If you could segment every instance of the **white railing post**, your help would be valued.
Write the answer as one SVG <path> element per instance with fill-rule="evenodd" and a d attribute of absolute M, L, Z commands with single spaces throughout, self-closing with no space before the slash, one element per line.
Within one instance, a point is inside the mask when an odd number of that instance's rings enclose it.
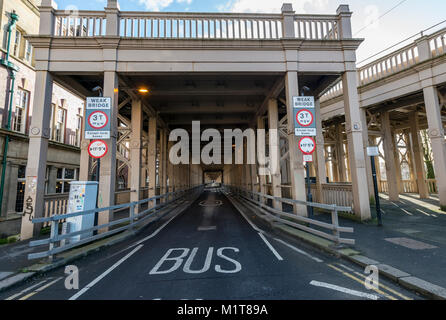
<path fill-rule="evenodd" d="M 294 24 L 295 16 L 295 12 L 291 3 L 284 3 L 281 9 L 283 18 L 282 23 L 282 37 L 285 38 L 295 38 L 295 31 Z"/>
<path fill-rule="evenodd" d="M 350 39 L 353 37 L 352 32 L 351 21 L 352 11 L 351 13 L 348 5 L 340 5 L 337 10 L 337 13 L 339 21 L 338 30 L 340 39 Z"/>
<path fill-rule="evenodd" d="M 419 62 L 425 61 L 431 59 L 432 57 L 432 52 L 430 48 L 429 42 L 429 38 L 426 36 L 422 36 L 422 37 L 418 39 L 415 41 L 418 49 Z"/>
<path fill-rule="evenodd" d="M 40 7 L 39 6 L 40 18 L 39 35 L 47 35 L 52 36 L 54 35 L 55 25 L 55 16 L 54 11 L 57 10 L 57 4 L 52 0 L 42 0 Z"/>
<path fill-rule="evenodd" d="M 106 15 L 106 33 L 104 33 L 108 36 L 119 36 L 120 34 L 120 20 L 119 15 L 120 9 L 119 4 L 117 0 L 108 0 L 107 5 L 105 9 Z"/>
<path fill-rule="evenodd" d="M 50 251 L 56 247 L 54 240 L 57 237 L 58 233 L 58 220 L 54 220 L 52 221 L 51 222 L 51 227 L 50 240 L 49 249 Z M 52 262 L 54 260 L 54 256 L 50 254 L 49 259 Z"/>

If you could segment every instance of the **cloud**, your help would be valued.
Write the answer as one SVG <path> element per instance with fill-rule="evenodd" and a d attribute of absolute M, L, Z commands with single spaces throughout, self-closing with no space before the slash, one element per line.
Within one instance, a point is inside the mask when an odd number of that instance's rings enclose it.
<path fill-rule="evenodd" d="M 262 12 L 267 13 L 276 13 L 281 11 L 281 8 L 284 1 L 282 0 L 230 0 L 224 4 L 217 7 L 219 11 L 243 12 L 260 13 Z M 293 4 L 293 7 L 296 13 L 308 13 L 314 11 L 318 11 L 323 10 L 328 8 L 329 4 L 329 0 L 296 0 L 292 1 L 286 1 Z"/>

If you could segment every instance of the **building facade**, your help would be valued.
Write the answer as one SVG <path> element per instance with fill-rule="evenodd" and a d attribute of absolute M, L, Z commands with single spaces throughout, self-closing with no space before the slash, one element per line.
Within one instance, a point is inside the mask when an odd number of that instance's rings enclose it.
<path fill-rule="evenodd" d="M 18 67 L 13 88 L 11 88 L 12 82 L 10 71 L 3 65 L 0 66 L 0 157 L 3 158 L 6 135 L 9 134 L 10 138 L 7 153 L 4 189 L 0 218 L 0 235 L 10 235 L 20 233 L 20 220 L 24 205 L 25 175 L 28 158 L 28 151 L 30 124 L 32 118 L 35 93 L 35 54 L 32 44 L 24 37 L 29 34 L 38 34 L 40 17 L 38 6 L 41 1 L 21 0 L 0 1 L 1 14 L 0 19 L 1 30 L 0 37 L 1 49 L 0 53 L 2 59 L 6 59 L 8 48 L 8 26 L 11 20 L 11 13 L 15 12 L 18 16 L 18 20 L 11 31 L 9 61 Z M 45 197 L 53 200 L 69 191 L 69 182 L 78 179 L 80 155 L 80 143 L 84 109 L 84 99 L 68 90 L 62 85 L 55 83 L 53 87 L 51 108 L 50 133 L 47 169 L 45 181 Z M 11 118 L 10 125 L 11 131 L 7 131 L 9 101 L 12 101 Z"/>

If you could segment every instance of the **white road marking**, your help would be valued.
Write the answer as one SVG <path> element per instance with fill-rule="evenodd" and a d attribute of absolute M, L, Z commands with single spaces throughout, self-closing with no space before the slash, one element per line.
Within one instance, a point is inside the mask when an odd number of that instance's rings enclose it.
<path fill-rule="evenodd" d="M 18 300 L 26 300 L 32 296 L 40 292 L 49 287 L 60 280 L 64 278 L 62 277 L 60 277 L 54 280 L 49 283 L 48 283 L 25 296 L 24 296 Z"/>
<path fill-rule="evenodd" d="M 78 298 L 91 288 L 111 272 L 126 260 L 129 258 L 140 249 L 144 246 L 141 244 L 113 265 L 103 273 L 99 276 L 96 278 L 85 287 L 77 293 L 70 298 L 68 299 L 71 300 L 75 300 Z"/>
<path fill-rule="evenodd" d="M 370 294 L 350 289 L 342 287 L 327 283 L 316 281 L 314 281 L 314 280 L 310 282 L 311 285 L 319 287 L 322 287 L 334 290 L 348 294 L 373 300 L 377 300 L 380 298 L 376 295 Z"/>
<path fill-rule="evenodd" d="M 261 232 L 258 232 L 259 235 L 268 247 L 271 250 L 278 260 L 282 261 L 283 259 L 280 255 L 269 242 L 264 236 Z"/>
<path fill-rule="evenodd" d="M 343 264 L 339 263 L 338 265 L 344 268 L 349 271 L 354 272 L 356 271 L 352 269 L 353 268 L 348 267 Z"/>
<path fill-rule="evenodd" d="M 430 214 L 423 211 L 419 209 L 415 209 L 418 211 L 422 213 L 427 216 L 432 216 Z"/>
<path fill-rule="evenodd" d="M 299 249 L 292 245 L 280 239 L 276 238 L 273 239 L 279 242 L 297 252 L 306 256 L 315 261 L 320 263 L 324 261 L 320 259 L 311 255 L 308 253 L 300 249 Z"/>
<path fill-rule="evenodd" d="M 215 226 L 201 226 L 196 230 L 201 231 L 212 231 L 217 229 L 217 227 Z"/>
<path fill-rule="evenodd" d="M 26 293 L 38 286 L 46 282 L 47 281 L 52 279 L 53 278 L 49 278 L 47 279 L 42 281 L 27 288 L 18 293 L 11 296 L 5 299 L 6 300 L 12 300 L 21 295 Z"/>

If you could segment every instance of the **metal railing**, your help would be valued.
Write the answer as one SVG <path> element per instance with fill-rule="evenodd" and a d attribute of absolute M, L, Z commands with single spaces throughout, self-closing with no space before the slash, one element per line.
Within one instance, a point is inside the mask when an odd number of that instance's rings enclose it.
<path fill-rule="evenodd" d="M 50 237 L 45 239 L 32 241 L 29 244 L 30 247 L 49 245 L 49 249 L 45 251 L 28 254 L 28 260 L 48 257 L 53 258 L 57 254 L 81 245 L 110 236 L 123 231 L 132 229 L 154 215 L 158 219 L 162 217 L 157 215 L 159 210 L 183 198 L 196 192 L 200 192 L 203 186 L 199 185 L 186 190 L 182 190 L 168 193 L 139 201 L 130 203 L 95 209 L 41 218 L 36 218 L 31 221 L 35 224 L 46 223 L 51 223 L 51 232 Z M 73 232 L 68 231 L 66 234 L 59 234 L 59 226 L 60 222 L 68 218 L 95 213 L 129 209 L 129 216 L 115 221 L 79 231 Z M 110 228 L 115 226 L 117 228 L 82 239 L 73 243 L 66 244 L 66 241 L 70 238 L 92 232 Z M 140 209 L 146 203 L 148 208 L 137 213 L 136 209 Z"/>
<path fill-rule="evenodd" d="M 353 233 L 355 229 L 348 227 L 343 227 L 339 226 L 338 212 L 352 212 L 352 207 L 346 207 L 309 202 L 276 197 L 243 189 L 233 186 L 224 185 L 223 187 L 231 193 L 246 200 L 258 210 L 268 216 L 271 220 L 276 221 L 327 239 L 333 241 L 336 245 L 345 244 L 355 245 L 355 240 L 353 239 L 341 238 L 340 232 Z M 268 199 L 274 203 L 275 202 L 285 203 L 293 206 L 298 205 L 331 211 L 331 223 L 328 223 L 290 213 L 283 212 L 272 207 L 267 204 Z M 333 233 L 331 234 L 312 228 L 306 225 L 312 225 L 329 230 Z"/>

